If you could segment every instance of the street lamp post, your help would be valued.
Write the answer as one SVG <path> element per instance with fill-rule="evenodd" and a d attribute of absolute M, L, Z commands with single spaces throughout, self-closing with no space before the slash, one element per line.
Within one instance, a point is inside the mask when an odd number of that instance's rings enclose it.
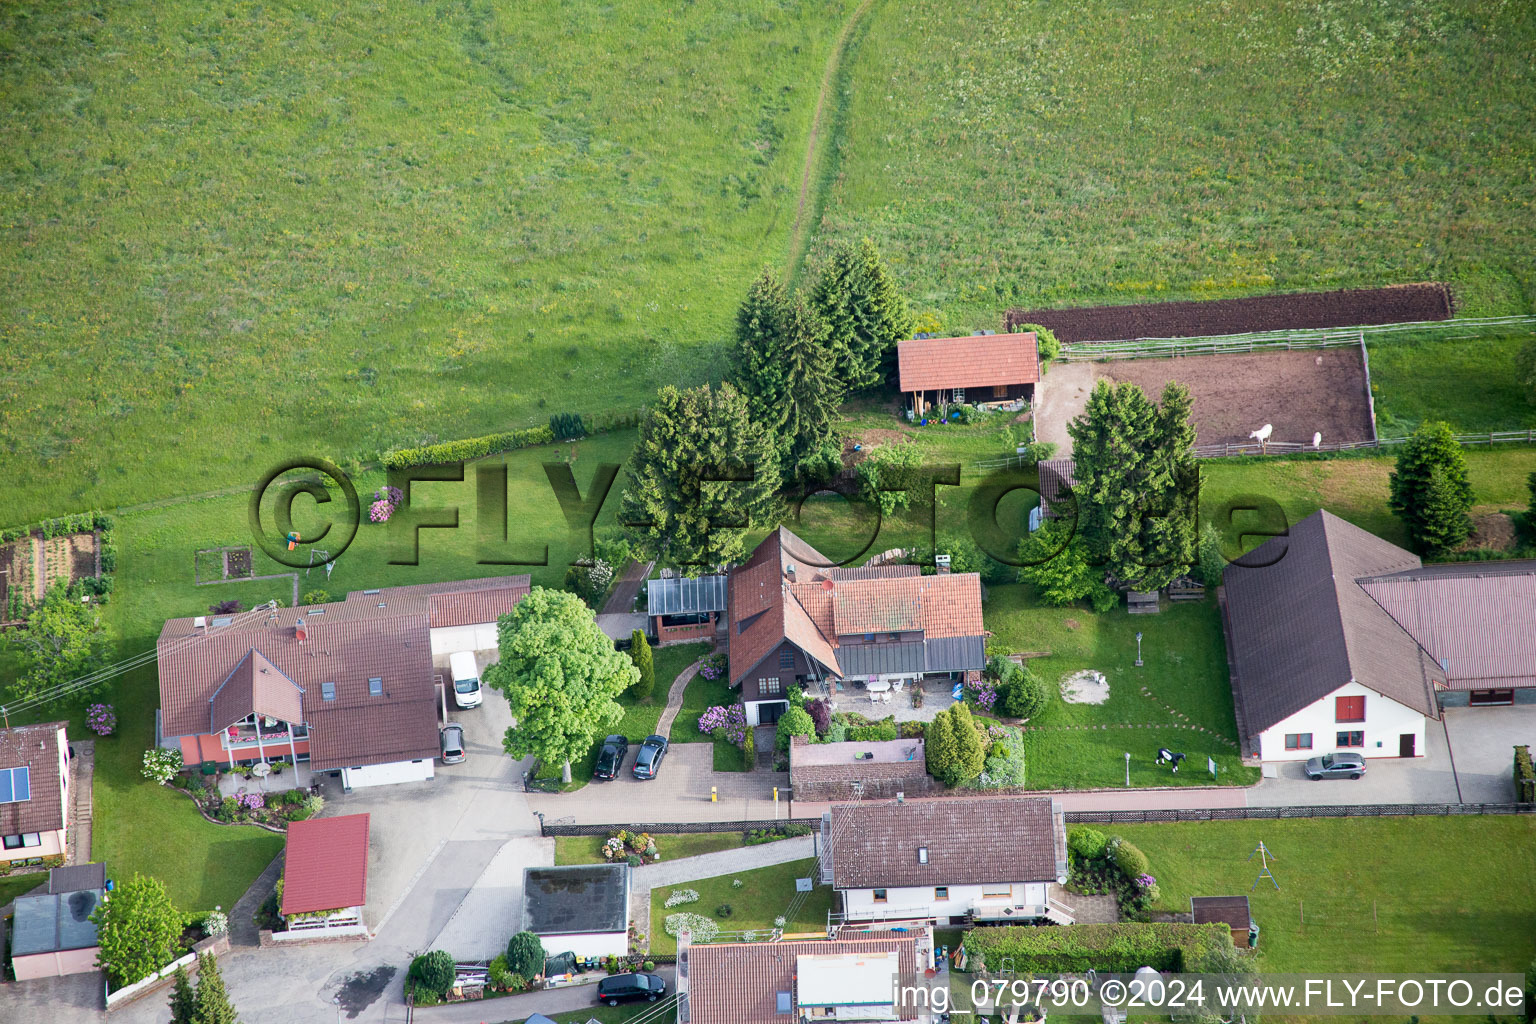
<path fill-rule="evenodd" d="M 1143 663 L 1141 650 L 1141 646 L 1143 635 L 1139 630 L 1136 634 L 1137 648 L 1137 656 L 1135 662 L 1135 667 L 1142 667 Z"/>
<path fill-rule="evenodd" d="M 1126 775 L 1126 781 L 1125 786 L 1130 787 L 1130 773 L 1131 755 L 1130 751 L 1125 753 Z"/>

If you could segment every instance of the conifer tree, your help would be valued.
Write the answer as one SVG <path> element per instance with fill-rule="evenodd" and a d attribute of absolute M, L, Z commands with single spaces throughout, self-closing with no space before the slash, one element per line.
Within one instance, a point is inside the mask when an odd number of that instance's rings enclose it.
<path fill-rule="evenodd" d="M 781 417 L 785 386 L 782 354 L 786 348 L 792 304 L 784 285 L 770 269 L 766 267 L 750 287 L 736 318 L 737 367 L 736 380 L 742 393 L 749 399 L 755 415 L 768 429 L 777 430 Z"/>
<path fill-rule="evenodd" d="M 811 290 L 810 306 L 828 324 L 827 344 L 834 354 L 836 376 L 846 390 L 855 391 L 879 385 L 893 368 L 896 342 L 910 337 L 915 320 L 873 242 L 866 239 L 857 244 L 835 243 Z"/>
<path fill-rule="evenodd" d="M 631 638 L 630 657 L 640 675 L 631 688 L 632 695 L 639 699 L 649 699 L 653 697 L 656 680 L 654 665 L 653 653 L 645 633 L 640 629 L 633 629 Z"/>
<path fill-rule="evenodd" d="M 793 468 L 833 437 L 843 389 L 836 375 L 832 351 L 826 346 L 827 326 L 805 303 L 796 300 L 789 313 L 785 344 L 780 360 L 784 381 L 779 435 L 786 468 Z"/>
<path fill-rule="evenodd" d="M 196 989 L 195 1006 L 192 1018 L 193 1024 L 239 1024 L 239 1017 L 229 998 L 214 955 L 205 952 L 198 957 L 199 973 Z"/>
<path fill-rule="evenodd" d="M 956 703 L 950 707 L 948 714 L 952 717 L 951 725 L 955 740 L 955 756 L 953 766 L 954 785 L 958 785 L 978 777 L 985 767 L 986 750 L 978 733 L 975 721 L 968 706 L 963 703 Z"/>
<path fill-rule="evenodd" d="M 955 751 L 955 739 L 951 720 L 947 713 L 941 712 L 930 721 L 925 729 L 924 737 L 925 759 L 928 773 L 941 782 L 948 784 L 954 773 Z"/>
<path fill-rule="evenodd" d="M 1413 547 L 1422 554 L 1445 554 L 1471 535 L 1472 526 L 1469 514 L 1474 500 L 1463 452 L 1449 425 L 1443 422 L 1424 422 L 1398 452 L 1395 469 L 1389 480 L 1389 507 L 1406 525 Z"/>
<path fill-rule="evenodd" d="M 170 1024 L 194 1024 L 195 994 L 184 968 L 178 966 L 174 974 L 174 983 L 169 1002 L 172 1015 Z"/>

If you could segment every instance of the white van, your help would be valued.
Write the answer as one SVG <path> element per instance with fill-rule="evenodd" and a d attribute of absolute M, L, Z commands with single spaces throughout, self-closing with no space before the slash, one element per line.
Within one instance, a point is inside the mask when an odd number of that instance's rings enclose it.
<path fill-rule="evenodd" d="M 450 655 L 450 674 L 453 681 L 454 699 L 456 706 L 460 708 L 471 708 L 479 706 L 482 701 L 481 683 L 478 674 L 475 656 L 472 652 L 457 652 Z"/>

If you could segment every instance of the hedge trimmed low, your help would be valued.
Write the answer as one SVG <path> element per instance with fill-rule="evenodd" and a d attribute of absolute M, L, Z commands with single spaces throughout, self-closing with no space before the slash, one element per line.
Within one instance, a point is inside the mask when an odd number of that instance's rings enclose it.
<path fill-rule="evenodd" d="M 1514 758 L 1513 773 L 1517 802 L 1536 802 L 1536 766 L 1533 766 L 1533 759 L 1528 745 L 1515 745 L 1514 750 Z"/>
<path fill-rule="evenodd" d="M 511 450 L 551 443 L 555 440 L 554 431 L 547 425 L 452 441 L 415 448 L 391 449 L 383 454 L 382 461 L 386 469 L 394 469 L 468 461 Z"/>
<path fill-rule="evenodd" d="M 1058 927 L 978 927 L 967 933 L 963 945 L 969 957 L 980 957 L 985 969 L 996 970 L 1007 957 L 1017 973 L 1076 973 L 1091 969 L 1112 973 L 1132 973 L 1143 965 L 1170 972 L 1196 971 L 1212 951 L 1232 944 L 1230 929 L 1221 924 L 1147 923 L 1069 925 Z"/>

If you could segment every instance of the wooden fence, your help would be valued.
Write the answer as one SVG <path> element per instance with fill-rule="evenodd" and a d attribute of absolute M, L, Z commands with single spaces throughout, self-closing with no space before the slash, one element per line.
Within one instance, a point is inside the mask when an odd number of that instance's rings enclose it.
<path fill-rule="evenodd" d="M 1536 328 L 1536 316 L 1511 316 L 1488 318 L 1471 318 L 1442 321 L 1426 321 L 1344 328 L 1285 330 L 1239 334 L 1180 338 L 1144 338 L 1064 343 L 1057 358 L 1063 361 L 1091 361 L 1117 359 L 1168 357 L 1335 347 L 1357 344 L 1367 338 L 1389 338 L 1395 335 L 1416 334 L 1439 340 L 1486 338 L 1511 331 Z"/>

